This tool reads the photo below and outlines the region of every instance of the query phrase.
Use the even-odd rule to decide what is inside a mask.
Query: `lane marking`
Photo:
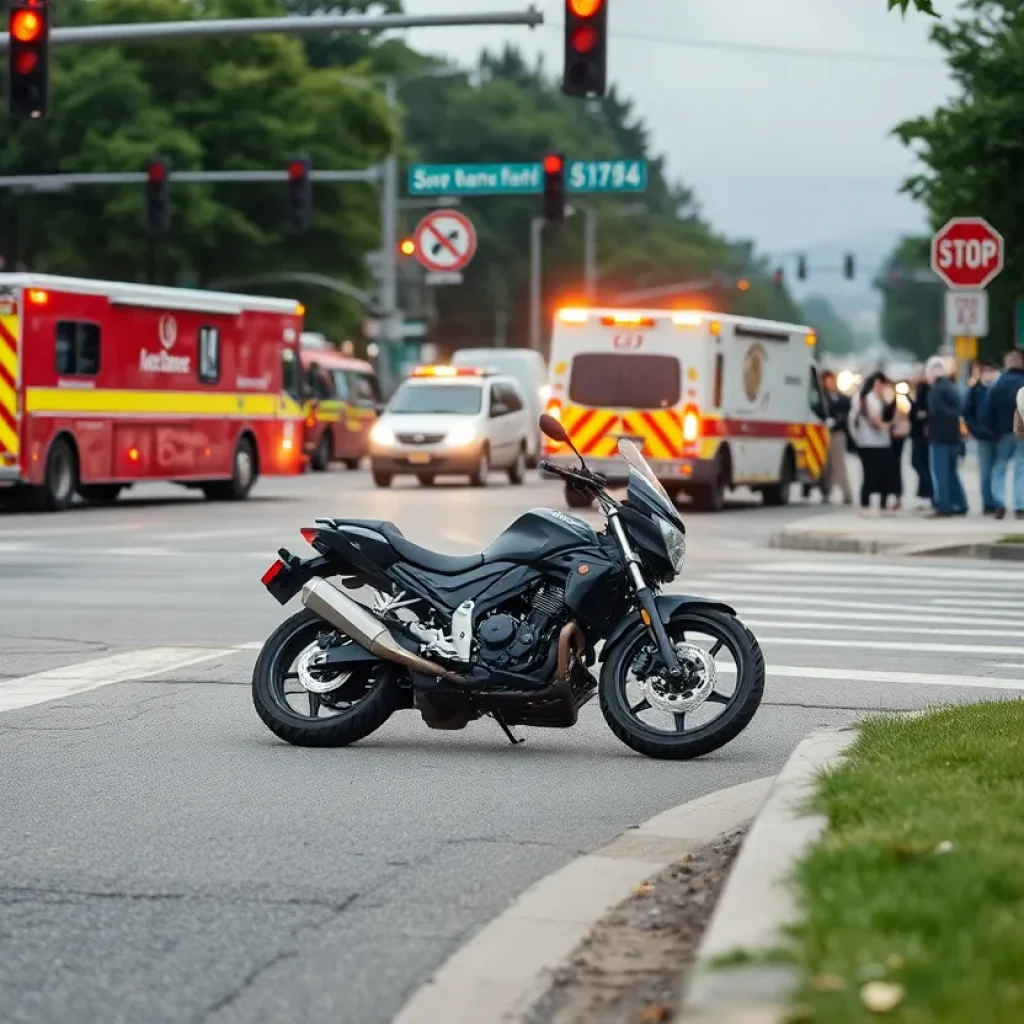
[[[786,625],[791,626],[813,619],[838,620],[831,628],[839,629],[850,620],[875,621],[887,623],[899,622],[918,623],[934,623],[941,620],[933,611],[915,606],[909,606],[912,614],[903,614],[892,611],[869,612],[849,609],[835,610],[800,610]],[[958,617],[969,625],[1005,626],[1016,627],[1014,635],[1021,635],[1020,619],[1014,618],[996,618],[986,612],[961,612]],[[777,615],[781,612],[787,614],[788,610],[773,606],[754,606],[735,601],[743,615]],[[954,625],[947,625],[933,630],[937,633],[960,632]]]
[[[883,633],[949,636],[964,636],[1014,639],[1021,636],[1021,627],[1003,630],[921,627],[898,625],[887,626],[875,624],[857,624],[845,623],[840,626],[833,623],[811,622],[791,622],[760,619],[756,617],[745,619],[748,626],[755,626],[759,628],[771,628],[792,629],[801,631],[858,632],[874,634]]]
[[[775,678],[790,679],[803,679],[846,683],[861,682],[889,684],[900,683],[912,685],[941,686],[989,689],[1024,690],[1024,678],[949,675],[894,671],[864,670],[803,666],[775,665],[770,664],[765,667],[770,681]],[[715,666],[723,674],[735,674],[735,665]]]
[[[0,681],[0,713],[70,696],[117,683],[138,680],[235,654],[236,648],[204,649],[192,647],[160,647],[132,651],[77,663],[18,678]]]
[[[121,523],[119,524],[99,524],[91,526],[84,526],[62,527],[0,530],[0,539],[13,538],[39,538],[43,540],[65,536],[113,532],[137,531],[143,528],[141,524]]]
[[[884,650],[912,653],[930,653],[1012,655],[1024,655],[1024,647],[1016,646],[946,644],[936,643],[903,643],[895,641],[871,642],[871,651]],[[757,638],[762,645],[767,643],[791,646],[804,646],[828,648],[850,648],[850,643],[845,640],[775,637],[762,637]]]
[[[834,586],[820,586],[815,580],[808,584],[788,579],[784,582],[786,589],[793,589],[805,594],[828,595],[878,595],[881,588],[858,586],[859,580],[850,585]],[[779,583],[763,582],[744,573],[725,571],[700,576],[713,584],[735,584],[749,590],[772,594],[781,590]],[[956,594],[984,599],[999,595],[1010,596],[1016,594],[1024,594],[1024,578],[1021,585],[1011,586],[1004,583],[996,583],[989,588],[978,585],[957,587]],[[899,593],[917,596],[935,595],[935,583],[927,581],[909,581],[900,583]]]
[[[992,667],[1004,669],[1014,669],[1024,671],[1024,663],[1004,662],[994,662],[990,661],[982,663],[987,667]]]
[[[774,563],[763,563],[750,567],[754,571],[790,575],[804,575],[819,579],[832,572],[842,575],[875,577],[884,576],[898,576],[904,579],[929,578],[948,580],[956,579],[981,581],[994,580],[1011,582],[1020,581],[1020,573],[1015,570],[962,568],[958,566],[927,566],[895,564],[884,562],[865,564],[861,561],[842,563],[780,562]]]

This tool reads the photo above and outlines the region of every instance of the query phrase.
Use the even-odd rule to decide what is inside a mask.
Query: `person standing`
[[[909,418],[909,402],[889,384],[884,395],[885,406],[883,420],[890,425],[891,444],[893,457],[890,468],[893,475],[891,487],[895,498],[892,508],[898,511],[902,508],[903,488],[902,474],[904,449],[910,427]]]
[[[926,363],[926,374],[929,385],[929,441],[934,507],[931,515],[935,517],[949,517],[967,514],[968,506],[958,467],[961,438],[961,423],[962,405],[959,389],[951,378],[947,360],[935,355]]]
[[[1011,465],[1013,469],[1013,507],[1016,518],[1024,520],[1024,439],[1014,434],[1014,416],[1019,391],[1024,385],[1024,352],[1013,350],[1004,358],[1004,371],[989,388],[981,411],[981,422],[995,439],[995,455],[992,470],[992,492],[995,503],[994,517],[1001,519],[1007,514],[1007,479]]]
[[[924,508],[932,507],[933,492],[930,463],[928,425],[928,401],[929,387],[926,377],[922,372],[915,383],[915,388],[910,414],[911,463],[918,478],[917,496]]]
[[[850,418],[851,430],[862,466],[862,481],[860,495],[860,515],[872,515],[871,495],[879,494],[879,510],[884,512],[892,487],[893,475],[891,467],[892,455],[892,443],[890,427],[884,420],[884,395],[888,381],[883,373],[877,371],[865,380]]]
[[[998,508],[993,492],[993,474],[996,452],[996,437],[981,421],[981,415],[988,389],[999,376],[998,366],[990,360],[980,360],[973,363],[964,409],[964,419],[968,430],[975,442],[978,458],[981,493],[984,515],[993,515]]]
[[[835,374],[827,370],[821,377],[826,407],[826,423],[831,433],[828,461],[827,477],[832,488],[839,486],[842,496],[843,504],[850,505],[853,501],[847,464],[847,455],[849,447],[849,419],[851,411],[851,402],[848,396],[839,391]],[[824,500],[830,500],[831,494],[826,494]]]

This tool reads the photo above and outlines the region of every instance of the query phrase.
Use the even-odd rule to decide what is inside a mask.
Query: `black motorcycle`
[[[417,708],[429,728],[453,730],[489,714],[514,744],[516,726],[567,728],[576,724],[580,708],[598,692],[603,716],[617,737],[634,750],[654,758],[685,759],[705,755],[734,739],[749,723],[763,698],[764,662],[758,643],[729,606],[706,598],[660,592],[683,570],[686,531],[675,507],[632,441],[622,438],[618,448],[629,467],[625,502],[610,497],[606,478],[585,466],[566,470],[545,462],[540,468],[596,499],[608,522],[600,532],[579,518],[546,508],[525,512],[481,553],[457,556],[438,553],[408,540],[394,524],[382,520],[322,519],[300,533],[318,554],[304,560],[283,549],[261,581],[282,606],[301,591],[304,608],[288,619],[266,640],[253,673],[253,698],[258,715],[276,736],[300,746],[345,746],[372,734],[398,709]],[[576,449],[560,422],[543,415],[540,429],[550,438]],[[344,591],[372,590],[372,608]],[[724,673],[715,659],[725,650],[733,663]]]

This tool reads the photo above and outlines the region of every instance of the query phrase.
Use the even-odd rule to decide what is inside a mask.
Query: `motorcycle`
[[[299,532],[317,554],[305,560],[282,548],[261,582],[282,606],[301,592],[302,609],[288,619],[266,640],[255,667],[251,689],[257,714],[275,735],[291,744],[314,747],[346,746],[370,735],[400,709],[417,709],[428,727],[454,731],[489,715],[514,745],[516,726],[562,728],[575,726],[581,708],[598,693],[604,718],[615,735],[631,749],[652,758],[687,759],[704,755],[731,741],[749,724],[762,699],[765,672],[762,651],[730,606],[707,598],[661,592],[683,569],[686,552],[685,528],[675,506],[632,440],[622,438],[617,448],[629,468],[624,502],[610,496],[606,476],[590,470],[561,423],[546,414],[539,419],[543,434],[575,451],[580,466],[568,470],[543,461],[540,468],[594,499],[606,518],[599,532],[582,519],[547,508],[524,512],[480,554],[448,555],[414,544],[390,521],[322,518]],[[716,658],[724,648],[732,656],[733,673],[718,672]],[[371,607],[345,592],[366,589],[374,593]],[[736,677],[729,693],[721,678],[730,673]]]

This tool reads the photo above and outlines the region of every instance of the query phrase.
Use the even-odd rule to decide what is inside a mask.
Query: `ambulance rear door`
[[[670,312],[636,313],[631,311],[569,310],[559,313],[552,341],[552,403],[582,454],[596,461],[616,457],[619,438],[627,437],[635,441],[656,470],[658,461],[677,460],[682,456],[682,418],[685,401],[685,375],[684,354],[693,339],[676,328]]]

